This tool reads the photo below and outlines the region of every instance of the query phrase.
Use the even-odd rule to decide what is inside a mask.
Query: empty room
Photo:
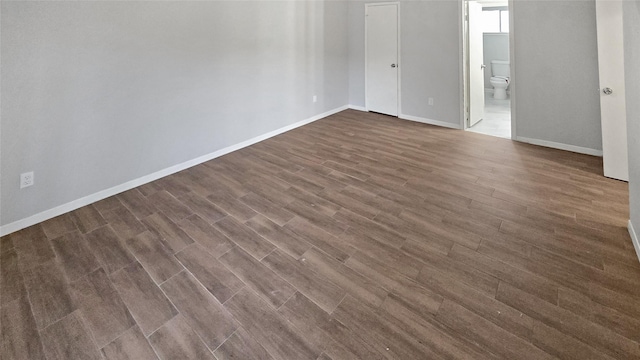
[[[640,2],[619,0],[372,0],[0,1],[0,358],[4,360],[133,359],[291,360],[392,359],[640,359]]]

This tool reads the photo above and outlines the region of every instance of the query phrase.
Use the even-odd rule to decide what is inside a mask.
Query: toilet
[[[491,60],[491,65],[492,77],[490,78],[490,82],[494,89],[493,99],[503,100],[507,99],[506,91],[509,85],[510,81],[510,61],[495,60]]]

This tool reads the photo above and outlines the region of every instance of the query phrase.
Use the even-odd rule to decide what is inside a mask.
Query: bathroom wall
[[[485,89],[494,89],[490,83],[490,79],[492,75],[491,68],[491,60],[509,60],[509,33],[483,33],[483,40],[484,64],[486,65],[485,74]]]
[[[600,116],[595,6],[595,0],[559,0],[555,1],[512,1],[510,9],[514,14],[515,59],[512,63],[512,72],[515,72],[516,107],[515,111],[516,125],[516,132],[518,139],[527,141],[531,139],[553,146],[568,146],[580,151],[596,153],[602,151],[602,141]]]
[[[0,225],[6,225],[207,154],[348,104],[347,2],[335,1],[157,1],[150,2],[88,1],[18,2],[1,1],[1,137],[0,160],[1,186]],[[19,173],[35,170],[35,186],[19,190]],[[318,103],[311,102],[313,94],[318,96]]]
[[[401,111],[403,115],[436,121],[452,127],[459,127],[461,118],[460,63],[460,46],[459,42],[461,29],[461,1],[416,1],[400,0],[401,37],[401,58],[400,63],[401,79]],[[365,107],[365,55],[364,51],[365,27],[365,1],[349,1],[349,99],[352,106]],[[427,105],[430,97],[434,99],[434,106]]]
[[[624,1],[623,6],[623,16],[625,59],[625,82],[627,122],[628,135],[629,173],[630,213],[630,221],[635,231],[633,235],[638,242],[640,234],[640,101],[640,65],[638,59],[640,55],[640,3],[636,1]],[[640,243],[635,242],[636,251],[640,259]]]

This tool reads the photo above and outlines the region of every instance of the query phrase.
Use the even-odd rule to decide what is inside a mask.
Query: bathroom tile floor
[[[511,137],[511,128],[510,99],[502,100],[493,99],[493,93],[485,93],[485,118],[467,130],[478,133],[510,139]]]

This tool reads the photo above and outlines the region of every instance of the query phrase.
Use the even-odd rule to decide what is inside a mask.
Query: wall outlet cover
[[[34,172],[28,172],[26,173],[22,173],[20,176],[20,189],[31,186],[34,184]]]

